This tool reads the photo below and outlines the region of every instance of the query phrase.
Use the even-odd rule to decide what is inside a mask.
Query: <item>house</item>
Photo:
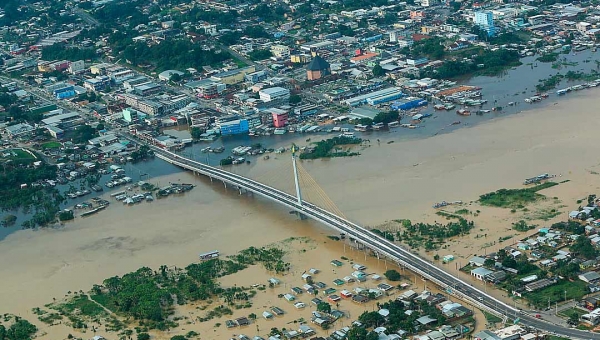
[[[356,282],[355,278],[352,276],[345,276],[343,279],[344,282],[349,283]]]
[[[491,331],[489,330],[483,330],[473,335],[473,339],[478,340],[501,340],[503,339]]]
[[[393,289],[394,287],[386,283],[381,283],[377,285],[377,288],[383,291],[387,291],[386,292]]]
[[[507,275],[505,271],[500,270],[487,275],[484,278],[486,281],[494,283],[498,283],[503,281],[506,279]]]
[[[427,315],[421,317],[416,320],[416,324],[424,326],[430,324],[435,323],[437,320]]]
[[[285,313],[281,308],[277,307],[272,307],[271,310],[271,312],[277,316],[280,316],[285,314]]]
[[[246,326],[250,324],[250,320],[246,317],[242,317],[235,319],[236,324],[239,326]]]
[[[412,290],[408,290],[399,296],[398,299],[411,300],[418,296],[418,294]]]
[[[264,311],[262,314],[263,317],[268,320],[268,319],[272,319],[274,316],[271,312],[267,311]]]
[[[359,282],[363,282],[366,281],[367,277],[367,274],[361,271],[355,271],[350,275],[352,276],[358,280]]]
[[[302,274],[301,278],[306,282],[312,281],[312,276],[310,274],[306,273]]]
[[[340,267],[344,264],[341,261],[337,260],[333,260],[329,263],[332,265],[336,267]]]
[[[442,332],[438,331],[431,331],[424,334],[431,340],[445,340],[446,338],[444,334]]]
[[[579,264],[580,268],[580,269],[585,270],[589,268],[595,267],[597,265],[597,261],[595,260],[588,260]]]
[[[363,304],[369,301],[369,298],[363,295],[353,295],[352,297],[352,301],[359,304]]]
[[[528,292],[534,292],[534,291],[542,289],[555,283],[555,281],[548,279],[542,279],[525,285],[525,290]]]
[[[347,290],[342,290],[340,293],[340,295],[344,298],[351,298],[353,296],[352,292],[351,292]]]
[[[367,267],[363,265],[359,264],[355,264],[357,263],[353,264],[352,268],[355,270],[359,271],[363,271],[363,270],[367,269]]]
[[[481,267],[479,268],[478,268],[471,270],[470,274],[479,280],[483,281],[485,278],[485,276],[493,273],[492,271]]]
[[[484,265],[485,261],[485,259],[481,257],[477,256],[473,256],[469,261],[469,265],[475,266],[477,267],[481,267]]]
[[[583,281],[587,283],[594,283],[599,281],[600,279],[600,274],[596,273],[598,272],[591,271],[579,275],[578,278]]]
[[[5,128],[6,131],[11,138],[14,138],[32,131],[35,129],[30,125],[26,123],[20,123],[18,124],[12,125]]]

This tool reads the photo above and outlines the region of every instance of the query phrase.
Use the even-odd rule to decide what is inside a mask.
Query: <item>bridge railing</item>
[[[400,258],[392,252],[384,250],[390,246],[381,243],[387,241],[367,230],[350,222],[336,216],[332,222],[329,218],[330,213],[324,214],[320,211],[311,211],[311,217],[341,232],[352,233],[354,238],[358,240],[363,239],[362,243],[366,245],[365,239],[374,244],[380,244],[382,249],[371,249],[374,251],[380,253],[393,260],[402,264],[411,271],[433,282],[449,294],[466,301],[497,316],[504,317],[504,314],[456,290],[455,288],[440,280],[434,275],[423,270]],[[278,201],[299,212],[306,214],[308,207],[298,205],[294,196],[288,194],[241,176],[179,156],[170,152],[158,149],[156,152],[157,157],[182,167],[234,185],[241,186],[248,190],[272,199],[273,197],[255,189],[252,186],[246,185],[252,182],[261,186],[266,190],[270,190],[280,195],[286,196],[284,200],[278,199]],[[401,250],[408,256],[414,259],[425,261],[397,246],[395,251]],[[429,269],[441,272],[441,269],[424,262]],[[458,280],[453,277],[452,280]]]

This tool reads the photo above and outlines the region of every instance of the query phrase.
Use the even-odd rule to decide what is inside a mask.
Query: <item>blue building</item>
[[[73,97],[77,94],[76,93],[74,89],[74,86],[70,85],[68,86],[62,87],[54,90],[53,92],[53,96],[57,99],[64,99]]]
[[[233,120],[228,122],[224,122],[220,124],[221,135],[224,136],[248,133],[249,129],[249,124],[247,119],[239,119],[237,120]]]
[[[480,12],[475,12],[474,17],[474,23],[482,29],[486,31],[489,37],[494,35],[496,31],[493,18],[493,13],[490,11],[484,11]]]
[[[402,100],[394,102],[391,106],[390,106],[392,110],[409,110],[418,107],[422,106],[426,106],[428,104],[427,100],[420,98],[413,97],[409,97]]]

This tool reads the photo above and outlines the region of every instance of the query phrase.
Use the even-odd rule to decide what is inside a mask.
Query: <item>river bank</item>
[[[514,115],[450,133],[418,140],[399,141],[394,136],[382,137],[358,157],[305,161],[300,163],[348,218],[364,225],[374,226],[393,219],[408,218],[415,221],[433,221],[441,219],[432,207],[435,202],[461,200],[467,204],[484,193],[506,187],[520,187],[525,178],[547,172],[559,175],[570,181],[541,192],[550,197],[558,196],[565,212],[573,207],[575,200],[600,189],[600,166],[595,158],[599,148],[595,143],[599,124],[595,110],[599,102],[591,92],[521,115]],[[249,246],[260,246],[291,237],[323,237],[331,232],[311,221],[298,221],[284,209],[258,197],[248,198],[226,190],[221,184],[181,172],[151,179],[165,183],[178,181],[197,184],[197,188],[187,194],[133,207],[117,205],[89,218],[76,220],[59,229],[16,231],[0,242],[0,256],[8,259],[0,269],[3,284],[0,292],[1,312],[11,312],[35,321],[30,310],[62,297],[69,291],[85,290],[111,276],[123,274],[143,266],[157,268],[163,264],[183,266],[195,261],[198,253],[218,249],[227,255]],[[260,179],[290,164],[289,153],[234,168],[237,173]],[[505,210],[489,209],[478,216],[476,221],[491,237],[510,226],[510,221],[518,217]],[[465,257],[479,250],[474,244],[466,248],[458,239],[450,251]],[[293,181],[277,187],[293,189]]]

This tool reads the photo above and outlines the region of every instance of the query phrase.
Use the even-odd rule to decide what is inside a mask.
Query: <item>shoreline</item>
[[[367,226],[375,226],[394,219],[408,218],[417,222],[439,220],[431,206],[434,202],[462,200],[472,210],[477,208],[469,201],[477,199],[479,195],[505,187],[520,187],[524,178],[547,172],[559,174],[571,181],[542,191],[547,197],[558,197],[567,208],[575,204],[575,198],[600,189],[600,176],[593,174],[600,166],[594,159],[598,147],[594,143],[600,122],[595,121],[595,105],[599,100],[589,95],[569,99],[524,115],[511,115],[453,133],[389,144],[374,145],[357,157],[301,162],[303,166],[335,204],[352,220]],[[66,224],[66,228],[15,232],[0,242],[0,256],[13,259],[0,268],[0,274],[4,279],[4,288],[0,293],[3,311],[36,320],[30,310],[60,298],[68,291],[86,290],[110,276],[123,274],[145,266],[156,268],[163,264],[186,265],[196,260],[198,253],[217,249],[228,255],[250,245],[258,246],[276,242],[293,236],[322,237],[332,232],[312,221],[296,221],[285,209],[257,196],[249,199],[226,190],[221,185],[185,172],[177,172],[168,176],[153,179],[163,182],[180,180],[199,185],[187,194],[133,207],[110,207],[105,211],[88,218]],[[477,217],[477,223],[494,239],[510,226],[510,222],[520,216],[501,209],[489,209]],[[235,172],[255,178],[277,172],[284,166],[291,167],[287,153],[279,157],[234,168]],[[477,251],[473,232],[466,247],[456,238],[447,252],[454,252],[460,260]],[[293,182],[287,181],[287,186],[292,188]]]

